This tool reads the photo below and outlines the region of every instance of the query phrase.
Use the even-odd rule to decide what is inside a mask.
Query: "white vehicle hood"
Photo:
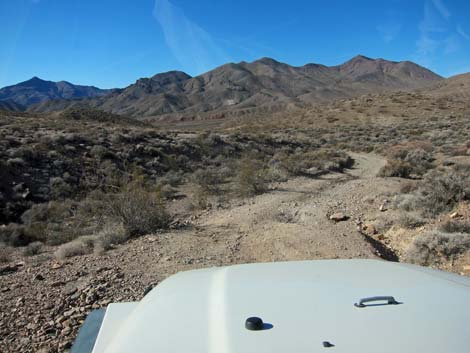
[[[410,265],[371,260],[323,260],[310,261],[241,265],[184,272],[173,276],[162,282],[138,303],[125,305],[121,309],[109,307],[92,353],[291,353],[333,352],[364,353],[419,353],[470,353],[470,278]],[[394,297],[400,305],[368,305],[362,309],[354,306],[360,299],[377,295]],[[253,315],[264,320],[266,330],[250,331],[245,328],[245,320]],[[323,346],[325,341],[331,343],[330,349]]]

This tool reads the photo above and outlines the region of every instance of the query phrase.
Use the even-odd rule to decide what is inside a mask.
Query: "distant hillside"
[[[330,67],[318,64],[308,64],[300,67],[296,67],[267,58],[251,62],[230,63],[193,78],[183,72],[173,71],[137,80],[135,84],[106,96],[72,103],[74,105],[87,105],[115,113],[129,115],[137,118],[171,116],[181,118],[196,118],[201,115],[210,116],[227,112],[283,106],[291,104],[299,106],[369,93],[396,90],[409,90],[426,87],[442,80],[440,76],[412,62],[394,62],[381,59],[372,59],[362,56],[357,56],[343,64]],[[62,109],[70,103],[59,101],[51,101],[32,107],[36,111],[50,111]]]
[[[13,101],[13,100],[8,99],[6,100],[0,100],[0,110],[17,111],[21,111],[25,109],[25,107]]]
[[[466,73],[454,76],[453,76],[445,80],[443,80],[432,86],[424,90],[424,92],[436,97],[444,98],[448,98],[462,100],[470,100],[470,73]]]
[[[102,96],[110,93],[110,90],[104,90],[91,86],[87,86],[75,85],[65,81],[56,82],[43,80],[37,77],[34,77],[29,80],[10,86],[5,87],[0,89],[0,104],[6,104],[3,102],[10,102],[24,107],[50,100],[59,99],[76,99]]]

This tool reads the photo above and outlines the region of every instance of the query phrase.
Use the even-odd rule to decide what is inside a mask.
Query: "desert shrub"
[[[26,164],[25,160],[21,158],[17,157],[18,158],[11,158],[6,161],[6,165],[9,167],[15,168],[19,168],[25,166]]]
[[[178,190],[170,185],[165,183],[159,182],[156,186],[156,192],[161,198],[166,199],[170,199],[174,198],[178,191]]]
[[[393,206],[408,211],[420,211],[423,216],[428,217],[434,217],[443,212],[450,211],[460,201],[468,200],[470,196],[470,176],[466,173],[459,173],[449,169],[439,169],[428,172],[413,191],[413,193],[397,195],[393,201]]]
[[[426,151],[422,149],[415,149],[413,150],[409,150],[406,155],[403,159],[403,161],[411,165],[413,173],[419,175],[425,174],[427,170],[431,169],[434,167],[433,163],[434,159],[431,153]]]
[[[434,158],[428,147],[425,145],[421,145],[416,149],[417,143],[411,144],[393,146],[387,153],[389,159],[387,163],[379,172],[379,176],[386,177],[396,177],[409,178],[412,176],[422,176],[430,169],[434,168]]]
[[[109,216],[124,226],[131,236],[144,235],[166,227],[170,220],[162,198],[155,192],[151,192],[141,186],[134,185],[125,189],[121,192],[111,196],[109,206]]]
[[[179,173],[175,171],[169,171],[163,176],[158,180],[163,184],[167,184],[173,187],[180,185],[183,179],[182,175]]]
[[[209,200],[210,195],[201,188],[196,186],[193,190],[191,194],[191,200],[192,204],[191,206],[196,209],[204,209],[209,208],[211,204]]]
[[[416,215],[415,215],[408,213],[404,213],[399,216],[397,222],[401,227],[409,229],[412,229],[420,227],[426,224],[426,220]]]
[[[394,177],[409,178],[412,171],[412,167],[409,163],[397,160],[388,160],[386,165],[381,168],[378,173],[379,178],[380,177]]]
[[[288,173],[295,176],[298,175],[314,175],[328,171],[333,171],[340,172],[352,166],[354,162],[350,156],[343,152],[325,148],[314,151],[296,151],[292,153],[283,153],[277,156],[280,161],[283,168],[288,171]]]
[[[418,184],[414,181],[409,180],[401,184],[400,188],[400,192],[404,194],[408,194],[416,190],[418,186]]]
[[[470,234],[470,223],[465,221],[458,221],[450,220],[444,223],[439,227],[440,231],[448,233],[465,233]]]
[[[420,207],[422,208],[425,215],[434,216],[445,211],[451,210],[457,202],[467,200],[470,195],[470,176],[449,170],[440,170],[436,171],[432,171],[426,175],[419,187],[420,199]]]
[[[88,254],[94,252],[100,254],[112,248],[113,245],[117,245],[123,243],[129,239],[129,233],[123,224],[115,223],[107,223],[102,229],[93,235],[81,236],[67,243],[60,245],[54,253],[55,257],[61,260],[66,258]]]
[[[470,235],[462,233],[446,233],[438,231],[432,231],[416,237],[405,255],[405,259],[410,262],[422,265],[431,265],[438,264],[443,260],[454,260],[461,254],[470,250]]]
[[[115,158],[115,154],[107,148],[105,146],[99,145],[94,145],[90,150],[89,152],[92,157],[102,160],[103,159],[111,159]]]
[[[5,263],[10,261],[11,259],[12,249],[6,244],[2,242],[0,242],[0,263]]]
[[[25,227],[22,225],[14,223],[11,223],[0,227],[0,242],[14,247],[20,246],[24,246],[31,242],[31,238],[25,231]]]
[[[80,185],[82,189],[89,190],[100,190],[106,192],[114,192],[119,189],[122,185],[126,185],[129,181],[133,174],[133,171],[121,171],[117,165],[112,160],[93,160],[94,163],[93,168],[93,173],[89,173],[80,177]]]
[[[91,236],[82,236],[70,242],[60,245],[54,253],[54,255],[57,259],[62,260],[71,257],[75,256],[84,255],[92,252],[96,241],[95,237]]]
[[[26,236],[32,241],[39,241],[53,245],[57,243],[57,241],[51,241],[50,236],[51,233],[54,229],[59,228],[59,233],[62,223],[72,215],[72,210],[73,206],[71,200],[67,200],[63,202],[59,201],[52,201],[47,203],[37,204],[34,205],[21,216],[21,219],[24,225],[24,231]],[[70,239],[66,238],[63,242],[69,241]]]
[[[73,107],[66,110],[61,113],[60,117],[64,119],[98,122],[126,123],[133,123],[133,119],[126,118],[126,117],[96,109],[93,109],[85,106],[81,107],[77,106],[78,107]],[[136,120],[135,123],[139,125],[143,125],[143,123]]]
[[[110,249],[113,245],[117,245],[126,242],[129,238],[129,234],[127,230],[122,223],[108,223],[95,235],[96,239],[94,243],[94,248],[95,252],[99,253]]]
[[[38,254],[41,253],[44,245],[42,242],[35,241],[27,245],[23,250],[23,255],[28,256],[33,256]]]
[[[49,245],[57,245],[68,242],[80,236],[94,233],[104,224],[106,211],[109,207],[108,201],[105,194],[98,191],[91,193],[84,199],[80,201],[65,200],[61,201],[51,201],[47,203],[37,204],[23,214],[22,217],[24,233],[29,242],[34,241],[40,241]]]
[[[266,179],[270,182],[284,182],[288,180],[288,174],[285,169],[282,168],[276,163],[269,165],[269,167],[266,171]]]
[[[72,195],[73,191],[74,191],[72,186],[67,183],[63,178],[59,177],[55,177],[50,179],[49,185],[50,189],[50,195],[52,199],[64,199]]]
[[[243,196],[247,196],[260,194],[267,191],[268,187],[268,183],[266,175],[267,173],[265,165],[261,161],[253,159],[249,157],[243,157],[239,162],[238,167],[238,171],[236,179],[236,189],[239,194]]]
[[[223,176],[214,168],[209,168],[205,169],[199,169],[194,172],[192,176],[193,182],[201,188],[203,192],[210,194],[217,194],[220,190],[220,186],[224,181]]]

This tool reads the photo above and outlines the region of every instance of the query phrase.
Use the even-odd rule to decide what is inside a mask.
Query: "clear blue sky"
[[[427,67],[444,76],[470,71],[470,0],[354,0],[292,0],[286,1],[264,0],[51,0],[0,0],[0,87],[22,81],[35,76],[50,80],[65,80],[78,84],[90,84],[105,88],[127,86],[138,78],[176,69],[196,75],[227,62],[251,61],[266,56],[294,65],[301,65],[312,62],[334,65],[341,63],[358,54],[395,60],[412,60]]]

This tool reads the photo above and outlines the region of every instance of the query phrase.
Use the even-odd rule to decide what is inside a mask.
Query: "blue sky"
[[[34,76],[50,80],[65,80],[78,84],[96,85],[103,88],[124,87],[139,78],[174,69],[197,75],[227,62],[251,61],[266,56],[294,65],[301,65],[312,62],[333,65],[339,64],[358,54],[395,60],[412,60],[444,76],[470,71],[470,0],[430,0],[339,0],[335,1],[299,0],[280,1],[268,0],[126,0],[0,0],[0,87],[26,80]]]

